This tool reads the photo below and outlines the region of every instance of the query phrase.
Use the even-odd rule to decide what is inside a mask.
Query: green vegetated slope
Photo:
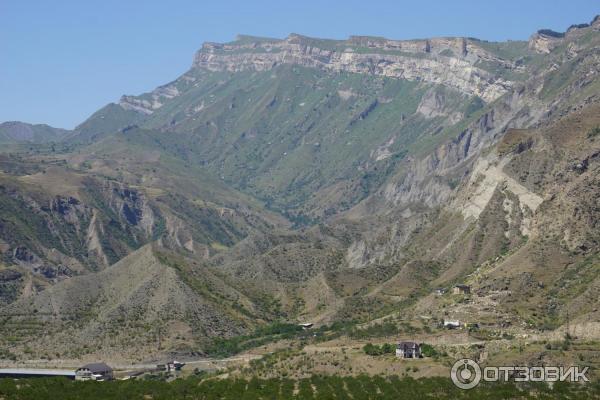
[[[185,75],[194,79],[194,84],[180,89],[182,93],[145,118],[141,126],[152,129],[157,143],[174,156],[202,166],[225,182],[266,202],[269,207],[294,217],[317,209],[317,216],[323,214],[325,207],[331,213],[346,209],[364,197],[382,182],[385,177],[406,154],[409,145],[413,145],[425,134],[434,132],[445,118],[426,118],[415,112],[425,90],[439,91],[449,110],[463,111],[464,96],[452,90],[400,80],[345,73],[336,75],[300,66],[284,65],[265,72],[242,72],[234,74],[222,72],[191,71]],[[334,185],[335,197],[324,205],[314,200],[315,194],[328,191]],[[373,153],[379,146],[386,147],[386,153],[377,164],[373,162]]]
[[[66,139],[76,143],[83,142],[92,142],[105,135],[117,132],[123,128],[137,123],[143,121],[144,115],[131,110],[126,110],[114,103],[110,103],[93,114],[85,121],[76,127],[73,133],[66,138]]]
[[[80,126],[81,137],[112,132],[135,124],[154,131],[158,144],[175,156],[203,166],[214,175],[229,184],[266,202],[268,206],[301,223],[346,210],[376,190],[402,163],[406,157],[427,155],[442,143],[456,136],[485,112],[486,104],[476,96],[467,96],[451,86],[361,73],[333,72],[291,63],[285,63],[263,71],[250,68],[235,72],[194,67],[180,78],[150,93],[135,97],[125,96],[126,109],[110,104]],[[487,56],[474,62],[474,66],[518,84],[527,80],[545,79],[543,93],[568,84],[563,75],[549,67],[554,64],[574,66],[570,76],[580,76],[578,60],[565,59],[562,47],[546,57],[528,50],[526,42],[493,43],[481,41],[471,41],[474,51],[486,52]],[[578,58],[588,60],[598,38],[586,32],[573,38],[582,48]],[[412,53],[404,55],[417,61],[445,59],[443,54]],[[329,42],[301,37],[301,44],[329,50]],[[216,51],[231,56],[253,55],[256,50],[243,47],[236,50]],[[342,52],[342,45],[357,52],[356,43],[339,42],[332,48]],[[386,54],[384,50],[369,48],[374,58]],[[232,42],[230,46],[243,46],[250,37],[238,42]],[[511,72],[517,76],[504,77]]]

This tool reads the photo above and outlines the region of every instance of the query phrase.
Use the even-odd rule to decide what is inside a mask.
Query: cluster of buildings
[[[186,364],[175,360],[162,364],[158,364],[156,368],[158,371],[165,372],[171,372],[180,371],[185,365]]]
[[[75,370],[27,369],[0,369],[0,377],[42,377],[63,376],[80,381],[94,380],[95,381],[106,381],[114,379],[113,369],[104,362],[87,364]],[[396,346],[396,356],[400,358],[409,359],[422,358],[421,344],[410,341],[399,341]],[[157,365],[156,370],[162,372],[173,372],[180,371],[185,364],[174,360],[167,363]],[[452,293],[456,295],[467,295],[471,293],[471,288],[467,285],[457,285],[452,288]],[[450,329],[458,329],[466,325],[457,320],[443,320],[443,327]],[[312,329],[313,323],[303,323],[298,325],[305,330]],[[439,288],[435,290],[436,295],[442,295],[446,293],[448,289],[443,288]]]
[[[402,341],[396,344],[396,356],[400,358],[405,358],[409,359],[414,358],[422,358],[421,344],[410,341]],[[479,324],[466,324],[458,320],[443,320],[443,327],[450,329],[459,329],[465,327],[476,326]],[[454,295],[471,295],[471,288],[469,285],[459,284],[452,287],[451,292]],[[435,288],[435,294],[439,296],[443,295],[448,292],[448,288]]]

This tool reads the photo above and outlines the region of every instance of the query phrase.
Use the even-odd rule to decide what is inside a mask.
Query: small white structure
[[[158,364],[157,366],[157,370],[167,372],[180,371],[185,364],[175,360],[168,362],[164,364]]]
[[[468,285],[459,284],[459,285],[454,286],[453,290],[453,294],[457,295],[464,294],[462,295],[467,295],[471,293],[471,287]]]
[[[166,368],[168,372],[176,371],[180,371],[185,364],[186,363],[182,363],[175,360],[171,361],[166,364],[167,368]]]
[[[461,327],[463,325],[457,320],[444,320],[444,327],[450,329],[457,329]]]
[[[301,327],[305,330],[310,329],[313,325],[313,323],[302,323],[298,325]]]

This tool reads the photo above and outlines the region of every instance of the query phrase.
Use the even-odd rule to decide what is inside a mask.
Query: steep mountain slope
[[[428,315],[436,319],[457,319],[480,324],[488,329],[512,330],[520,334],[552,330],[561,327],[557,336],[563,335],[570,323],[570,334],[589,339],[598,337],[597,289],[598,285],[596,277],[599,265],[598,212],[599,187],[596,179],[600,149],[595,133],[600,127],[600,107],[597,103],[574,112],[550,124],[527,130],[510,130],[499,142],[479,158],[468,179],[464,180],[450,201],[450,206],[440,210],[437,217],[426,222],[424,227],[412,238],[405,252],[426,260],[437,261],[442,267],[429,285],[429,291],[415,304],[414,315]],[[476,294],[468,303],[453,295],[433,296],[433,288],[450,286],[457,283],[469,283]]]
[[[157,142],[175,156],[200,165],[229,184],[264,201],[299,224],[323,218],[348,209],[374,192],[392,175],[424,167],[413,164],[422,161],[431,164],[431,154],[450,139],[462,135],[461,143],[472,142],[477,149],[490,144],[489,140],[509,126],[528,126],[558,110],[562,99],[594,94],[594,86],[585,84],[595,78],[587,73],[596,69],[597,34],[594,26],[574,28],[552,42],[553,51],[548,54],[538,42],[547,36],[539,32],[528,42],[493,43],[463,38],[445,38],[411,41],[396,41],[379,38],[353,37],[345,41],[320,40],[292,34],[285,41],[243,36],[227,44],[206,43],[196,55],[191,69],[175,81],[140,96],[123,96],[118,105],[109,105],[80,126],[80,140],[133,125],[155,130]],[[566,85],[578,85],[585,90],[575,93],[563,93]],[[484,132],[483,138],[464,130],[470,125]]]
[[[43,149],[0,157],[0,254],[2,263],[10,266],[9,281],[10,290],[5,297],[11,299],[43,290],[47,285],[77,275],[106,268],[145,244],[158,240],[164,245],[203,258],[232,245],[254,231],[262,231],[287,224],[282,218],[263,210],[259,203],[225,186],[198,168],[190,168],[180,161],[162,154],[150,145],[144,145],[144,133],[131,131],[125,136],[121,133],[106,138],[87,149],[72,153],[56,154],[65,149]],[[135,137],[139,138],[134,145],[128,141]]]
[[[228,296],[243,302],[239,293],[205,271],[203,275],[204,292],[192,286],[194,282],[183,277],[160,249],[153,249],[151,245],[146,245],[106,270],[95,274],[71,278],[47,289],[37,296],[13,303],[3,310],[4,322],[1,329],[3,341],[16,337],[11,344],[12,352],[20,352],[24,346],[31,352],[43,354],[47,349],[52,349],[53,353],[47,353],[54,358],[58,352],[64,358],[85,358],[90,353],[112,358],[133,359],[167,351],[194,351],[194,343],[206,341],[207,336],[225,336],[240,332],[249,318],[227,306]],[[22,340],[29,335],[40,335],[34,340]],[[35,315],[36,319],[32,321],[30,315]]]
[[[415,113],[425,90],[414,84],[390,79],[344,75],[337,79],[325,73],[295,66],[282,66],[269,73],[242,72],[231,76],[223,72],[206,73],[195,69],[199,85],[182,94],[147,117],[143,126],[157,130],[156,140],[175,156],[203,166],[226,182],[265,201],[273,208],[290,213],[306,203],[317,203],[310,206],[333,213],[359,199],[382,179],[383,173],[373,172],[374,167],[385,172],[404,156],[401,152],[394,156],[392,152],[404,142],[410,142],[420,129],[434,129],[445,119],[441,117],[431,120],[417,115],[406,123],[404,130],[399,126],[406,117]],[[438,95],[453,104],[447,107],[462,108],[462,97],[457,91],[432,89],[431,96]],[[390,126],[404,137],[394,145],[386,139]],[[380,159],[379,166],[370,167],[369,160],[372,156]],[[337,181],[338,194],[331,193],[330,183]],[[317,202],[311,198],[315,192],[325,199]],[[345,193],[350,203],[344,206],[342,198]],[[376,146],[386,147],[375,156]],[[316,169],[305,169],[312,164]],[[306,212],[299,210],[293,216]],[[165,135],[164,130],[174,132]]]
[[[205,44],[196,56],[192,68],[177,80],[141,96],[124,96],[118,105],[109,105],[78,128],[85,139],[97,131],[87,126],[105,126],[105,133],[133,124],[160,131],[156,140],[177,156],[202,165],[228,183],[267,202],[272,208],[281,210],[300,223],[348,208],[377,188],[409,151],[434,140],[444,129],[473,114],[525,78],[528,51],[525,43],[495,44],[459,38],[401,42],[374,38],[352,38],[347,41],[328,41],[291,35],[286,39],[277,41],[246,37],[225,45]]]
[[[597,29],[599,22],[597,18],[594,26],[572,30],[562,38],[562,46],[546,56],[532,72],[531,77],[509,94],[482,109],[471,118],[463,120],[449,131],[451,139],[426,152],[420,151],[413,152],[375,193],[343,217],[352,220],[372,220],[374,212],[386,218],[386,214],[397,215],[405,212],[413,220],[417,202],[432,210],[447,205],[461,184],[471,176],[475,168],[485,168],[484,163],[477,164],[482,156],[512,128],[543,126],[568,113],[598,102],[598,93],[600,62],[598,51],[600,39]],[[481,212],[479,204],[470,204],[471,213],[477,218]],[[389,238],[393,252],[394,242],[406,240],[405,228],[402,237]],[[467,207],[467,204],[457,202],[450,208]],[[550,98],[545,95],[549,91],[554,92]],[[462,202],[469,202],[468,198],[462,198]]]
[[[600,106],[594,105],[572,113],[549,127],[540,128],[537,132],[517,132],[520,137],[508,136],[499,145],[499,151],[507,150],[513,152],[504,156],[505,163],[504,172],[522,187],[524,191],[514,193],[513,200],[518,206],[515,212],[506,212],[506,220],[515,225],[516,230],[527,236],[527,243],[477,278],[487,289],[504,285],[515,294],[515,298],[502,304],[507,311],[515,312],[534,326],[555,327],[569,321],[569,317],[583,325],[580,334],[585,330],[584,325],[592,321],[598,323],[600,316],[597,312],[597,297],[600,242],[598,224],[600,220],[598,171],[600,167],[600,144],[597,139],[597,132],[600,125]],[[530,198],[537,196],[540,202],[530,221],[518,215],[519,211],[532,206]]]
[[[333,268],[327,269],[318,279],[323,294],[346,285],[347,290],[338,290],[330,303],[338,314],[325,307],[320,314],[335,319],[361,317],[361,310],[384,314],[389,304],[400,304],[431,292],[436,285],[447,286],[465,279],[466,275],[513,252],[537,253],[532,247],[535,226],[545,219],[556,220],[557,208],[548,214],[535,214],[545,206],[546,192],[532,187],[530,183],[542,178],[554,182],[557,177],[544,169],[565,155],[541,152],[534,144],[537,136],[543,137],[555,129],[556,119],[584,110],[580,123],[561,121],[567,134],[584,149],[594,148],[594,142],[587,143],[595,128],[598,97],[599,45],[596,18],[595,25],[571,29],[561,40],[561,44],[541,62],[531,66],[531,77],[516,86],[513,91],[481,109],[470,118],[465,118],[448,132],[455,131],[456,138],[436,146],[414,148],[374,192],[354,208],[329,220],[327,247],[338,254],[344,253]],[[273,244],[267,261],[251,257],[249,273],[259,273],[261,283],[276,281],[272,286],[288,304],[298,304],[288,299],[298,295],[296,285],[289,285],[290,291],[282,293],[280,287],[287,278],[265,278],[264,271],[270,262],[281,274],[305,254],[288,245],[285,254],[281,245]],[[513,152],[540,154],[539,166],[530,173],[528,164],[515,164]],[[565,217],[561,230],[569,232],[580,223]],[[566,278],[560,273],[546,278],[563,285]],[[512,128],[538,126],[537,135]],[[590,155],[570,154],[586,166]],[[554,238],[545,246],[560,247],[563,240]],[[313,275],[308,274],[298,281],[310,286]],[[235,266],[235,261],[217,259],[226,267]],[[516,149],[505,150],[514,140]],[[308,308],[299,307],[295,312],[307,312]],[[538,320],[530,326],[538,327],[543,324]],[[311,270],[307,262],[302,272]],[[319,263],[324,267],[330,263],[323,260]],[[311,300],[300,297],[300,304]],[[532,44],[537,40],[538,34],[532,37]],[[598,194],[593,184],[591,193]],[[311,316],[318,319],[319,312]],[[522,182],[527,175],[529,182]]]

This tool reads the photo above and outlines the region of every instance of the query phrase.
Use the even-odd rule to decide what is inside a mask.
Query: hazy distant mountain
[[[54,128],[44,124],[31,124],[15,121],[0,123],[0,142],[4,143],[15,142],[20,142],[43,143],[60,140],[68,134],[68,130],[58,128]]]

